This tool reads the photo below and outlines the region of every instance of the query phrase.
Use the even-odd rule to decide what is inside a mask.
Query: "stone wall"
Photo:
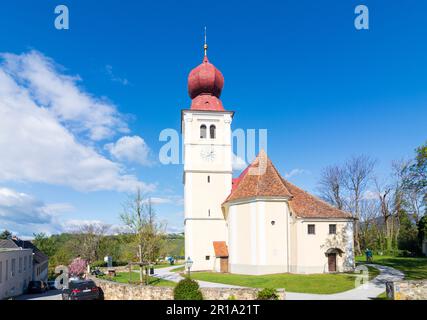
[[[94,278],[93,279],[96,283],[103,291],[105,300],[173,300],[173,287],[168,287],[145,286],[130,284],[126,284]]]
[[[168,287],[145,286],[130,284],[126,284],[93,278],[97,285],[103,289],[105,300],[173,300],[173,287]],[[231,297],[237,300],[255,300],[260,289],[252,288],[201,288],[201,291],[205,300],[226,300]],[[282,289],[278,289],[280,299],[285,300],[285,291]]]
[[[427,280],[414,280],[412,281],[405,281],[387,282],[386,287],[387,295],[389,299],[398,300],[427,300]]]
[[[205,300],[226,300],[232,297],[237,300],[255,300],[259,291],[262,289],[250,288],[201,288],[201,291]],[[284,301],[285,297],[285,289],[278,289],[279,299]]]

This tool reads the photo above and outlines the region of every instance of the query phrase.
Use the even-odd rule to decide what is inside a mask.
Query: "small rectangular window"
[[[14,257],[11,261],[11,276],[14,277],[16,272],[16,260]]]
[[[308,234],[313,235],[315,234],[315,225],[313,224],[309,224],[308,227]]]
[[[210,183],[210,176],[207,177],[207,182]]]
[[[336,224],[330,224],[329,227],[329,234],[336,234]]]
[[[210,256],[206,256],[205,258],[206,260],[210,260]]]

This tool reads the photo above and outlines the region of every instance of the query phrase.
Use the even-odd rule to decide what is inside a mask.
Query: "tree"
[[[4,230],[4,231],[0,233],[0,239],[4,240],[9,239],[12,237],[12,233],[7,230]]]
[[[161,223],[157,222],[155,212],[150,198],[146,199],[142,197],[140,190],[138,189],[135,195],[129,198],[127,202],[123,206],[123,212],[120,216],[122,221],[131,231],[134,236],[134,241],[137,245],[138,249],[137,255],[140,263],[149,264],[153,263],[158,259],[160,251],[163,245],[165,236],[165,226]],[[142,267],[140,267],[140,280],[142,283]],[[146,278],[146,284],[148,279]]]
[[[360,242],[362,248],[368,248],[373,249],[377,247],[378,241],[378,230],[380,229],[378,224],[379,212],[379,207],[377,199],[370,198],[366,198],[361,201],[360,231]]]
[[[356,219],[354,224],[355,246],[356,254],[361,254],[361,249],[359,237],[360,211],[361,203],[363,196],[372,177],[373,170],[376,162],[367,156],[361,155],[359,156],[354,156],[347,161],[344,168],[344,183],[349,193],[349,209],[353,214]]]
[[[332,165],[334,166],[329,166],[324,169],[321,174],[321,178],[319,184],[319,188],[322,198],[333,205],[342,210],[345,208],[344,188],[344,173],[342,168],[336,165]]]
[[[44,233],[35,233],[33,242],[36,247],[44,253],[50,258],[54,255],[57,249],[55,243],[51,237],[49,237]]]
[[[418,239],[420,248],[422,248],[422,244],[424,240],[427,240],[427,215],[424,215],[420,220],[417,227],[418,227]]]
[[[417,224],[422,215],[423,208],[426,208],[427,196],[427,142],[425,144],[416,149],[416,158],[407,163],[402,173],[402,177],[404,189],[405,190],[407,203],[415,217]]]
[[[410,216],[404,209],[399,212],[399,222],[400,228],[397,239],[398,243],[397,244],[399,249],[402,250],[409,251],[413,253],[419,252],[418,240],[417,238],[418,234],[417,225],[414,224]]]
[[[105,224],[97,223],[87,223],[80,226],[74,233],[78,236],[78,240],[75,244],[76,251],[78,255],[85,259],[90,263],[100,259],[99,253],[100,249],[100,244],[102,239],[110,228],[110,226]]]
[[[354,226],[354,238],[356,255],[361,253],[360,236],[360,230],[361,208],[364,195],[372,178],[375,161],[364,155],[351,157],[343,166],[332,165],[323,170],[319,184],[319,190],[323,199],[340,209],[351,212],[355,219]]]

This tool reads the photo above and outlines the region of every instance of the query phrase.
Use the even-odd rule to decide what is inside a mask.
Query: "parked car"
[[[55,285],[55,281],[48,281],[47,286],[48,286],[48,290],[55,290],[57,289]]]
[[[91,275],[100,276],[106,275],[102,272],[102,271],[97,268],[91,271]]]
[[[103,294],[101,288],[97,287],[94,281],[90,280],[80,280],[76,281],[70,281],[68,288],[63,289],[62,294],[62,299],[65,300],[103,300]]]
[[[48,287],[46,283],[42,281],[31,281],[29,282],[28,291],[30,293],[43,293],[47,291],[48,289]]]

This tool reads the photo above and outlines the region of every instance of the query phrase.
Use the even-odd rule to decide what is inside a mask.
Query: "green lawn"
[[[116,277],[110,277],[106,276],[98,277],[101,279],[108,280],[121,283],[129,283],[129,272],[119,272]],[[177,284],[176,283],[171,281],[161,279],[153,277],[149,277],[149,285],[154,286],[164,286],[173,287]],[[136,272],[132,272],[131,275],[131,282],[134,283],[139,283],[140,279],[140,275]]]
[[[177,267],[181,266],[179,264],[173,265],[172,265],[168,263],[163,263],[165,264],[158,264],[154,265],[154,269],[158,269],[170,267],[177,266]],[[135,270],[139,270],[140,267],[136,265],[132,267],[134,271]]]
[[[389,300],[387,296],[386,292],[384,292],[382,293],[375,298],[372,298],[372,300]]]
[[[414,280],[427,279],[427,258],[418,257],[414,258],[410,257],[401,257],[383,256],[379,256],[375,255],[373,258],[373,263],[392,267],[403,272],[405,275],[405,279],[410,280]],[[360,263],[366,263],[366,258],[363,256],[356,257],[356,261]]]
[[[231,274],[225,274],[209,272],[195,272],[191,274],[191,278],[198,280],[234,285],[259,288],[283,288],[287,291],[292,292],[323,294],[331,294],[350,290],[355,288],[355,274],[313,274],[309,275],[291,274],[279,274],[255,276]]]

